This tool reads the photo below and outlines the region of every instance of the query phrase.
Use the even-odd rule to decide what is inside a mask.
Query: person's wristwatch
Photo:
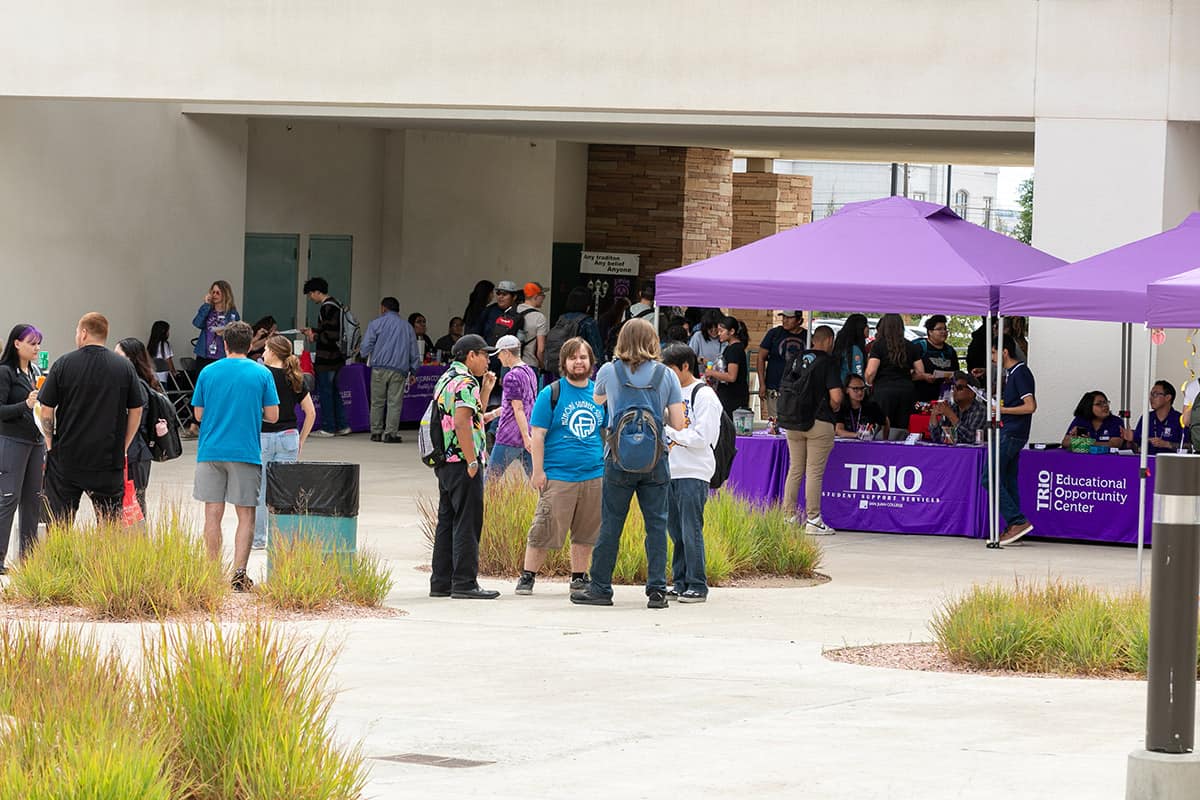
[[[467,463],[468,469],[474,468],[478,470],[479,464],[478,459]]]

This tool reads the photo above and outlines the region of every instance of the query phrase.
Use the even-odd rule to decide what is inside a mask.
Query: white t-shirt
[[[639,301],[639,302],[630,307],[628,314],[629,318],[643,318],[653,322],[653,313],[647,314],[644,317],[639,317],[640,314],[647,311],[652,311],[654,307],[652,304]]]
[[[151,359],[160,360],[164,363],[173,357],[173,351],[168,341],[164,341],[159,344],[157,353],[151,354]],[[160,384],[165,386],[170,374],[169,371],[156,371],[155,374]]]
[[[1200,390],[1200,379],[1189,381],[1184,391],[1183,400],[1183,407],[1187,408],[1193,405]]]
[[[517,312],[529,311],[524,320],[524,333],[525,343],[522,348],[521,358],[527,364],[535,368],[540,368],[536,355],[536,340],[538,336],[544,336],[548,335],[550,328],[547,318],[541,311],[528,304],[520,304],[517,308]]]
[[[701,382],[695,382],[689,386],[681,388],[685,413],[685,426],[683,430],[676,430],[666,425],[666,436],[669,446],[669,464],[672,479],[689,478],[710,481],[716,469],[714,448],[718,440],[723,407],[714,390]],[[691,403],[695,390],[695,406]]]

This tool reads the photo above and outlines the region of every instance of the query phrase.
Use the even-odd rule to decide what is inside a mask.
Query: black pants
[[[46,463],[45,490],[51,520],[69,523],[73,521],[83,494],[87,492],[99,520],[120,520],[124,493],[124,476],[122,470],[110,471],[93,471],[71,470],[60,463],[57,449],[52,449],[47,455]]]
[[[43,468],[45,453],[44,444],[5,437],[0,437],[0,566],[5,563],[13,519],[19,513],[19,544],[21,557],[27,556],[36,541],[41,512]]]
[[[431,591],[456,591],[471,590],[477,587],[478,558],[483,516],[483,474],[481,469],[474,478],[469,477],[465,462],[455,462],[436,468],[439,487],[439,508],[432,560]]]
[[[876,383],[874,387],[873,398],[887,417],[892,429],[908,429],[911,416],[914,412],[915,394],[914,386],[911,381],[902,381],[898,382]]]

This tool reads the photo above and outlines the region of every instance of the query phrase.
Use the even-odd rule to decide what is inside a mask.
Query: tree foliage
[[[1034,179],[1030,177],[1022,182],[1018,188],[1019,195],[1018,200],[1021,209],[1018,221],[1014,231],[1015,238],[1027,244],[1031,244],[1032,239],[1033,219]]]

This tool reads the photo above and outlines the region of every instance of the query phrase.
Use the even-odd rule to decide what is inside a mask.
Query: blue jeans
[[[522,447],[507,445],[495,443],[489,459],[487,473],[487,478],[495,478],[504,474],[510,464],[519,459],[528,478],[532,472],[532,455]]]
[[[1023,440],[1004,437],[1003,432],[1000,438],[999,467],[999,502],[1001,515],[1009,525],[1024,524],[1028,519],[1021,513],[1018,486],[1018,467],[1019,457],[1027,442]]]
[[[265,502],[267,464],[271,462],[295,463],[298,459],[299,451],[299,434],[296,429],[286,431],[270,433],[260,433],[262,475],[255,518],[253,544],[256,548],[265,546],[267,541],[268,514]]]
[[[340,394],[337,388],[337,378],[338,370],[315,372],[316,386],[320,408],[321,429],[332,434],[347,427],[345,413]]]
[[[682,594],[686,590],[692,590],[706,596],[708,592],[706,580],[703,528],[704,521],[703,514],[709,490],[709,482],[698,479],[683,478],[671,480],[669,484],[669,502],[667,528],[673,544],[672,567],[673,582],[676,591]]]
[[[636,494],[645,522],[646,533],[645,548],[648,565],[646,592],[665,591],[667,524],[667,513],[670,479],[668,462],[665,453],[651,473],[634,473],[623,471],[606,462],[603,484],[602,519],[600,532],[593,553],[590,571],[592,594],[601,597],[611,597],[613,592],[611,583],[619,548],[620,540],[632,498]]]

